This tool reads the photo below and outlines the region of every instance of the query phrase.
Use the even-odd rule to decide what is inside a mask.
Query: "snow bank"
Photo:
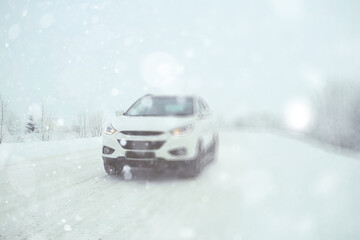
[[[101,138],[86,138],[84,139],[62,140],[57,141],[43,142],[19,143],[5,143],[0,145],[0,166],[1,168],[9,164],[16,164],[22,161],[32,159],[44,158],[48,158],[60,155],[64,155],[75,152],[80,152],[89,150],[93,150],[94,148],[98,148],[100,153]]]

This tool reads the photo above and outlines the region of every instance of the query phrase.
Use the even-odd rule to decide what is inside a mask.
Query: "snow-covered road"
[[[150,170],[132,170],[132,180],[126,181],[122,176],[110,177],[104,173],[100,152],[101,139],[88,139],[30,144],[5,144],[0,146],[0,239],[170,239],[287,239],[360,239],[360,161],[326,152],[300,141],[285,138],[267,133],[242,132],[237,130],[223,130],[220,134],[220,148],[218,161],[209,165],[197,179],[183,179],[173,176],[170,171],[160,175]]]

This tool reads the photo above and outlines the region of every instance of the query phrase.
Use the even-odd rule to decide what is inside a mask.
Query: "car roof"
[[[146,96],[153,97],[166,97],[183,98],[183,97],[186,98],[184,97],[189,98],[194,98],[192,99],[198,98],[197,96],[193,95],[180,95],[182,94],[177,95],[173,95],[159,94],[147,94],[142,97],[148,97]]]

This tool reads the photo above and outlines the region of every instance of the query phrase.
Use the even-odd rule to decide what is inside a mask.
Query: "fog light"
[[[183,156],[187,154],[187,152],[186,148],[179,148],[171,150],[170,149],[169,153],[176,156]]]
[[[127,142],[125,139],[120,139],[122,140],[118,140],[121,146],[124,146],[122,147],[126,146]]]
[[[103,154],[112,154],[115,150],[106,146],[104,146],[103,149]]]

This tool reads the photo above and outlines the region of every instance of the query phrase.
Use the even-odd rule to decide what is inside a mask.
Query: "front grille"
[[[164,143],[166,141],[135,141],[121,140],[119,139],[118,141],[120,144],[124,149],[135,150],[156,150],[160,148]]]
[[[145,159],[150,159],[155,158],[155,153],[153,152],[136,152],[129,151],[125,152],[125,157],[128,158]]]
[[[121,131],[121,133],[125,135],[140,136],[154,136],[163,134],[163,132],[157,131]]]

